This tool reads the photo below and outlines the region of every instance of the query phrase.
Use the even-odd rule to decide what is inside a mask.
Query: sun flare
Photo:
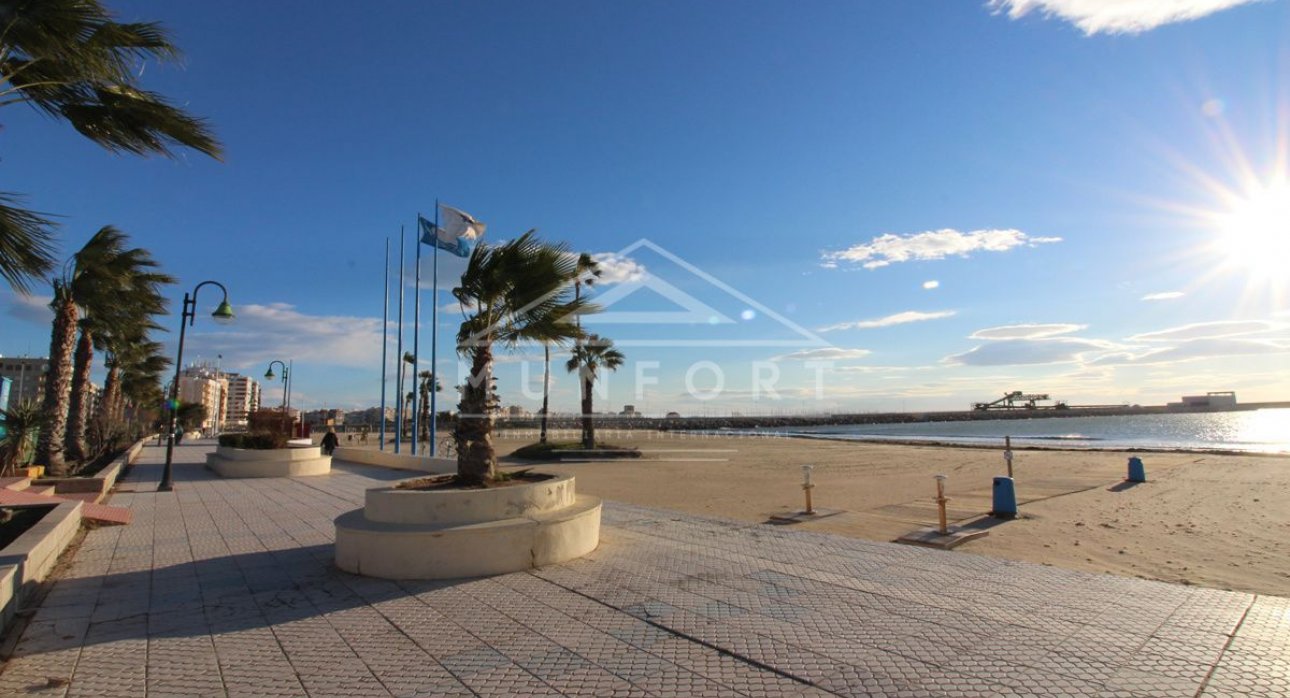
[[[1227,264],[1260,277],[1276,275],[1290,276],[1290,182],[1279,179],[1232,202],[1227,212],[1216,216],[1220,234],[1218,247]]]

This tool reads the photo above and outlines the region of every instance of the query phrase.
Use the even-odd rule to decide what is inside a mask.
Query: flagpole
[[[433,252],[432,291],[432,338],[431,343],[432,365],[432,373],[430,389],[430,420],[429,431],[430,443],[430,457],[437,457],[437,419],[436,400],[437,386],[439,382],[437,358],[437,332],[438,328],[437,315],[437,301],[438,297],[437,270],[438,245],[435,243]],[[439,202],[436,198],[435,207],[435,233],[437,238],[439,221]]]
[[[398,316],[399,314],[396,356],[396,431],[394,446],[394,453],[399,455],[400,451],[403,422],[403,349],[404,286],[405,250],[405,231],[401,225],[400,236],[400,258]]]
[[[414,228],[414,236],[416,252],[415,273],[413,348],[412,379],[412,385],[413,401],[411,455],[416,456],[419,436],[419,405],[420,397],[417,383],[419,363],[419,306],[421,294],[420,283],[421,264],[420,266],[421,248],[419,225],[420,215],[418,211],[418,220]]]
[[[385,242],[385,256],[383,290],[383,315],[382,368],[380,420],[380,428],[379,449],[384,452],[385,446],[386,417],[388,352],[388,322],[389,300],[388,284],[389,278],[389,240],[387,235]]]

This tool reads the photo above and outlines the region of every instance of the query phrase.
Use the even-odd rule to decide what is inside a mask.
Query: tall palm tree
[[[128,318],[131,312],[138,312],[129,304],[138,288],[147,288],[171,281],[170,277],[150,270],[157,265],[145,250],[127,248],[128,236],[111,226],[104,226],[65,264],[63,274],[53,280],[54,294],[50,306],[54,313],[49,356],[50,367],[45,382],[45,393],[42,407],[48,424],[41,432],[37,450],[37,458],[55,474],[66,473],[64,447],[72,401],[73,357],[78,321],[86,308],[86,315],[110,324],[113,318]],[[83,420],[83,412],[78,403],[77,412]]]
[[[95,349],[106,350],[111,334],[136,337],[161,327],[152,319],[166,311],[167,302],[161,291],[161,286],[175,282],[170,276],[154,271],[159,266],[145,249],[125,249],[129,237],[110,226],[102,229],[99,234],[104,238],[92,286],[76,299],[85,311],[78,323],[80,334],[74,354],[73,368],[64,456],[70,460],[82,460],[86,457],[85,434],[90,416],[88,412],[90,376]]]
[[[592,334],[574,348],[566,366],[569,372],[578,371],[581,386],[582,430],[582,446],[586,449],[595,449],[595,439],[593,417],[593,390],[598,371],[602,369],[613,371],[622,365],[625,359],[624,355],[613,347],[612,340]]]
[[[182,56],[161,27],[154,23],[121,23],[97,0],[0,0],[0,107],[25,104],[50,117],[69,123],[79,133],[111,151],[172,156],[176,146],[188,147],[218,159],[221,148],[204,121],[165,101],[160,95],[139,88],[141,69],[146,61],[175,62]],[[31,280],[47,273],[55,265],[52,243],[54,225],[41,215],[19,208],[16,195],[0,192],[0,273],[15,289],[26,291]]]
[[[430,406],[430,395],[432,389],[435,393],[442,391],[442,385],[435,377],[433,371],[423,370],[417,374],[419,379],[418,387],[419,399],[419,423],[420,437],[422,441],[429,442]]]
[[[580,332],[571,319],[587,304],[572,297],[572,284],[576,277],[576,259],[569,255],[565,246],[541,242],[531,230],[515,239],[498,245],[481,244],[474,251],[453,295],[462,305],[474,308],[461,325],[458,335],[458,353],[471,360],[471,374],[461,388],[461,399],[455,433],[458,456],[458,479],[467,484],[480,483],[495,476],[496,459],[491,438],[495,405],[491,395],[494,346],[513,347],[525,342],[562,343],[576,337]]]

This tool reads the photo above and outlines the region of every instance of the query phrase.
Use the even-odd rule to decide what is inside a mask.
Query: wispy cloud
[[[1056,17],[1072,23],[1087,35],[1102,33],[1140,33],[1163,25],[1193,20],[1234,7],[1260,1],[1256,0],[989,0],[988,5],[993,11],[1005,13],[1012,19],[1018,19],[1036,10],[1046,17]]]
[[[53,313],[49,306],[53,296],[26,295],[19,293],[10,293],[7,314],[16,319],[38,325],[49,325],[53,319]]]
[[[282,303],[263,304],[238,305],[236,323],[229,326],[229,331],[212,332],[206,331],[190,332],[187,355],[223,355],[226,366],[236,368],[262,365],[274,359],[361,368],[379,368],[381,347],[381,318],[310,315],[299,312],[293,305]]]
[[[818,332],[827,332],[841,330],[878,328],[934,320],[954,316],[957,311],[948,310],[944,311],[925,312],[917,311],[907,311],[876,319],[836,324],[820,328]]]
[[[963,232],[949,228],[906,235],[885,234],[874,238],[870,242],[856,245],[841,251],[827,252],[822,255],[821,265],[832,269],[843,263],[859,265],[866,269],[875,269],[899,262],[937,260],[952,256],[968,257],[975,252],[1003,252],[1022,246],[1031,247],[1061,241],[1060,237],[1033,237],[1014,229],[989,229]]]
[[[1072,337],[1052,337],[1035,339],[1013,339],[989,342],[962,353],[946,357],[943,362],[952,365],[975,366],[998,366],[1067,363],[1081,361],[1086,354],[1117,349],[1118,345],[1101,340]]]
[[[940,286],[940,282],[936,280],[930,280],[923,282],[922,289],[929,290],[935,289]]]
[[[771,361],[824,361],[854,359],[862,358],[872,353],[870,350],[860,349],[848,349],[837,347],[819,348],[802,350],[779,356],[773,357]]]
[[[1172,328],[1139,334],[1129,337],[1127,341],[1136,342],[1165,342],[1234,337],[1269,332],[1283,327],[1268,321],[1215,321],[1190,324]]]
[[[1168,292],[1164,292],[1152,293],[1142,296],[1140,300],[1145,301],[1157,301],[1177,299],[1185,296],[1185,293],[1178,291],[1170,291]]]
[[[1200,338],[1181,342],[1174,346],[1148,350],[1140,353],[1126,352],[1118,352],[1099,357],[1089,363],[1093,365],[1152,364],[1172,363],[1220,357],[1265,355],[1290,353],[1290,340],[1260,338],[1229,337],[1225,338]]]
[[[1023,324],[993,327],[978,330],[968,337],[972,339],[997,340],[1026,339],[1037,339],[1067,334],[1085,329],[1085,325],[1065,323],[1043,323],[1041,324]]]

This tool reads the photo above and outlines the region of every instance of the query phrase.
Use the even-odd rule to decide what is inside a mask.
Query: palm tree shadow
[[[393,581],[351,575],[334,567],[334,545],[320,545],[236,554],[191,561],[154,569],[95,576],[64,578],[56,582],[31,618],[12,654],[14,658],[114,642],[148,639],[189,638],[267,628],[477,581],[478,578],[429,581]]]

